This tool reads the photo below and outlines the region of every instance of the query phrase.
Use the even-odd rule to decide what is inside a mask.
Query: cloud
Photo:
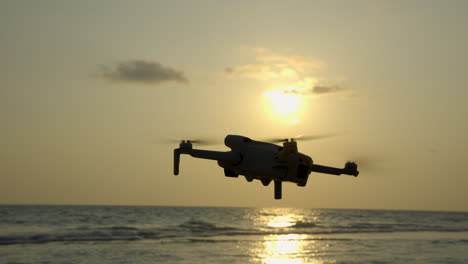
[[[173,81],[181,83],[188,83],[188,79],[185,77],[184,72],[165,66],[157,62],[146,61],[142,60],[133,60],[131,61],[117,63],[111,67],[105,66],[101,66],[100,77],[115,82],[127,82],[149,84],[158,84],[164,82]]]
[[[274,63],[279,66],[283,65],[295,69],[296,71],[303,72],[308,68],[313,68],[317,69],[323,66],[323,62],[315,60],[308,59],[304,57],[294,56],[290,56],[279,54],[271,53],[269,54],[258,55],[257,59],[266,63]]]
[[[244,47],[244,51],[247,51],[253,58],[252,63],[233,66],[225,67],[224,71],[224,75],[229,78],[236,79],[253,79],[283,85],[282,88],[273,89],[285,94],[294,94],[304,96],[316,96],[329,95],[341,93],[350,98],[355,95],[352,89],[346,88],[336,84],[336,82],[341,82],[343,78],[337,79],[334,81],[324,80],[318,77],[318,71],[322,68],[325,63],[321,61],[300,56],[283,54],[277,53],[262,47]]]
[[[294,70],[284,67],[279,68],[277,67],[264,64],[247,64],[245,65],[226,67],[224,71],[225,75],[230,78],[246,78],[262,80],[269,80],[277,78],[284,77],[288,78],[296,76],[296,72]]]
[[[224,74],[230,78],[247,78],[261,80],[269,80],[281,78],[286,79],[296,79],[305,72],[310,69],[316,69],[322,67],[323,62],[298,56],[293,56],[276,53],[264,48],[258,47],[252,47],[247,50],[254,55],[254,63],[225,67]]]
[[[313,87],[312,88],[312,93],[317,94],[327,94],[341,92],[346,90],[346,89],[337,85],[318,85]]]
[[[337,85],[314,85],[310,87],[287,87],[289,88],[282,89],[282,93],[286,94],[307,95],[323,95],[347,91],[348,89],[342,87]]]
[[[259,47],[251,47],[250,50],[254,55],[257,60],[266,63],[273,63],[279,65],[286,65],[293,68],[297,71],[302,72],[308,68],[313,68],[317,69],[322,67],[324,65],[323,61],[312,59],[302,56],[288,55],[274,52],[265,48]]]

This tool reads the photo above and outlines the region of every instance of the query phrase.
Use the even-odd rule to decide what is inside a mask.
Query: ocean
[[[100,263],[219,263],[314,264],[337,263],[468,263],[468,212],[444,212],[365,210],[276,208],[170,207],[130,206],[9,206],[0,206],[0,263]]]

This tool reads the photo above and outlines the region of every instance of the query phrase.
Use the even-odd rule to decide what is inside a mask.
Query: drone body
[[[187,154],[193,157],[206,159],[217,160],[219,166],[223,168],[225,176],[230,177],[237,177],[242,174],[249,182],[255,179],[260,180],[264,186],[268,186],[272,180],[275,184],[275,199],[281,199],[282,195],[282,182],[286,181],[295,183],[299,186],[306,186],[309,175],[312,171],[336,175],[344,174],[356,176],[359,174],[356,163],[352,162],[347,162],[344,168],[337,168],[319,165],[314,164],[312,159],[306,155],[298,152],[297,143],[294,139],[287,139],[281,140],[284,146],[279,146],[275,144],[252,140],[247,137],[235,135],[228,135],[225,139],[225,145],[232,150],[226,152],[192,149],[192,141],[182,141],[177,149],[174,150],[174,174],[178,176],[179,172],[180,154]]]

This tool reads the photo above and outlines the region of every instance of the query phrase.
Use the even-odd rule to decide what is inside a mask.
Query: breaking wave
[[[0,245],[60,242],[77,242],[133,240],[143,240],[145,239],[154,240],[189,241],[196,242],[200,238],[216,238],[215,243],[223,240],[216,239],[220,236],[235,238],[233,237],[260,235],[258,236],[275,235],[279,235],[297,233],[309,235],[330,234],[398,232],[468,232],[467,228],[444,227],[433,225],[399,224],[388,224],[358,223],[346,226],[327,226],[309,222],[298,222],[294,225],[287,228],[265,229],[251,228],[253,229],[244,229],[226,226],[221,226],[211,223],[192,219],[183,223],[173,226],[169,226],[162,228],[140,228],[132,226],[80,227],[58,231],[51,231],[44,233],[23,233],[0,236]]]

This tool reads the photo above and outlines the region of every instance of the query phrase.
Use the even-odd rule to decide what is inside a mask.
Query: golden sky
[[[467,179],[464,164],[468,154],[467,90],[468,2],[461,1],[106,1],[4,1],[0,2],[0,123],[0,204],[118,204],[141,205],[266,206],[440,210],[468,210]],[[299,143],[299,150],[320,164],[341,167],[347,160],[357,160],[361,173],[359,178],[312,173],[305,188],[284,184],[283,201],[274,201],[272,187],[264,187],[257,181],[248,184],[244,178],[226,178],[215,162],[182,156],[180,177],[172,176],[172,150],[178,145],[161,143],[165,139],[211,138],[221,143],[227,134],[239,134],[256,139],[330,133],[338,136],[320,141]],[[222,144],[207,149],[227,150]]]

